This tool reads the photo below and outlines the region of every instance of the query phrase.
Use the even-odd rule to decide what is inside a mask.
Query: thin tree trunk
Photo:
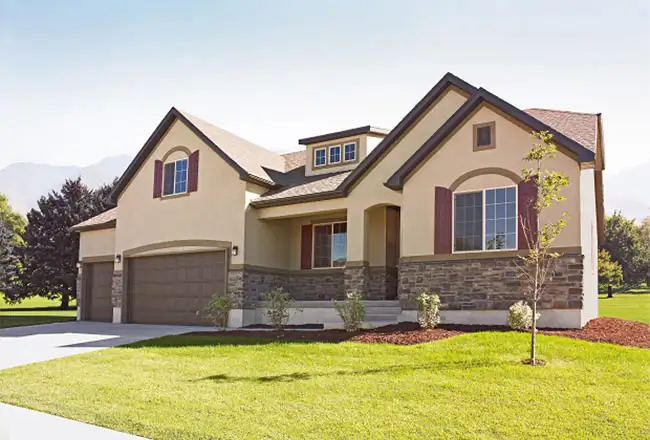
[[[531,349],[530,354],[531,364],[535,366],[536,360],[536,319],[537,311],[536,313],[537,305],[536,301],[533,301],[533,305],[532,309],[533,313],[532,320],[531,343]]]
[[[66,293],[62,293],[61,300],[61,304],[60,308],[65,310],[69,308],[69,303],[70,297],[69,293],[65,292]]]

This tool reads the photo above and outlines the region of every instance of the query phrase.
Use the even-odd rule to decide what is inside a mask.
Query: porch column
[[[355,291],[359,292],[364,298],[367,294],[369,281],[368,256],[368,240],[367,236],[369,217],[367,210],[355,209],[348,209],[347,214],[347,262],[344,271],[344,286],[346,294]]]

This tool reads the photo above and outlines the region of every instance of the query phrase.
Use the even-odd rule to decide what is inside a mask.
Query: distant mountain
[[[95,164],[86,167],[70,166],[60,166],[31,163],[18,163],[12,164],[0,171],[0,192],[6,195],[14,210],[24,214],[34,207],[38,199],[50,191],[59,189],[65,180],[69,178],[76,178],[80,176],[85,183],[92,188],[98,187],[105,183],[111,182],[114,178],[121,176],[133,157],[122,155],[106,158]]]

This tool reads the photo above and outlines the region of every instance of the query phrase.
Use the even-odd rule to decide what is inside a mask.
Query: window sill
[[[160,197],[160,200],[164,200],[180,198],[189,196],[192,193],[186,192],[184,193],[172,194],[168,195],[164,195]]]
[[[496,149],[496,145],[477,146],[475,145],[473,149],[474,152],[478,152],[487,150],[491,150]]]

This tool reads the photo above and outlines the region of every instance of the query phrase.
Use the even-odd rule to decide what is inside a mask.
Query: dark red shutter
[[[442,187],[435,187],[435,197],[434,228],[434,254],[448,254],[452,253],[452,192],[446,188]]]
[[[194,192],[198,190],[198,178],[199,152],[198,150],[194,152],[189,156],[188,167],[188,192]]]
[[[536,212],[534,208],[534,204],[537,199],[537,188],[534,181],[523,181],[518,184],[518,249],[523,250],[529,249],[529,240],[533,241],[536,240],[537,232]]]
[[[153,198],[160,198],[162,195],[162,190],[163,168],[163,163],[159,160],[155,161],[154,169]]]
[[[312,225],[303,225],[301,231],[301,269],[312,269]]]

